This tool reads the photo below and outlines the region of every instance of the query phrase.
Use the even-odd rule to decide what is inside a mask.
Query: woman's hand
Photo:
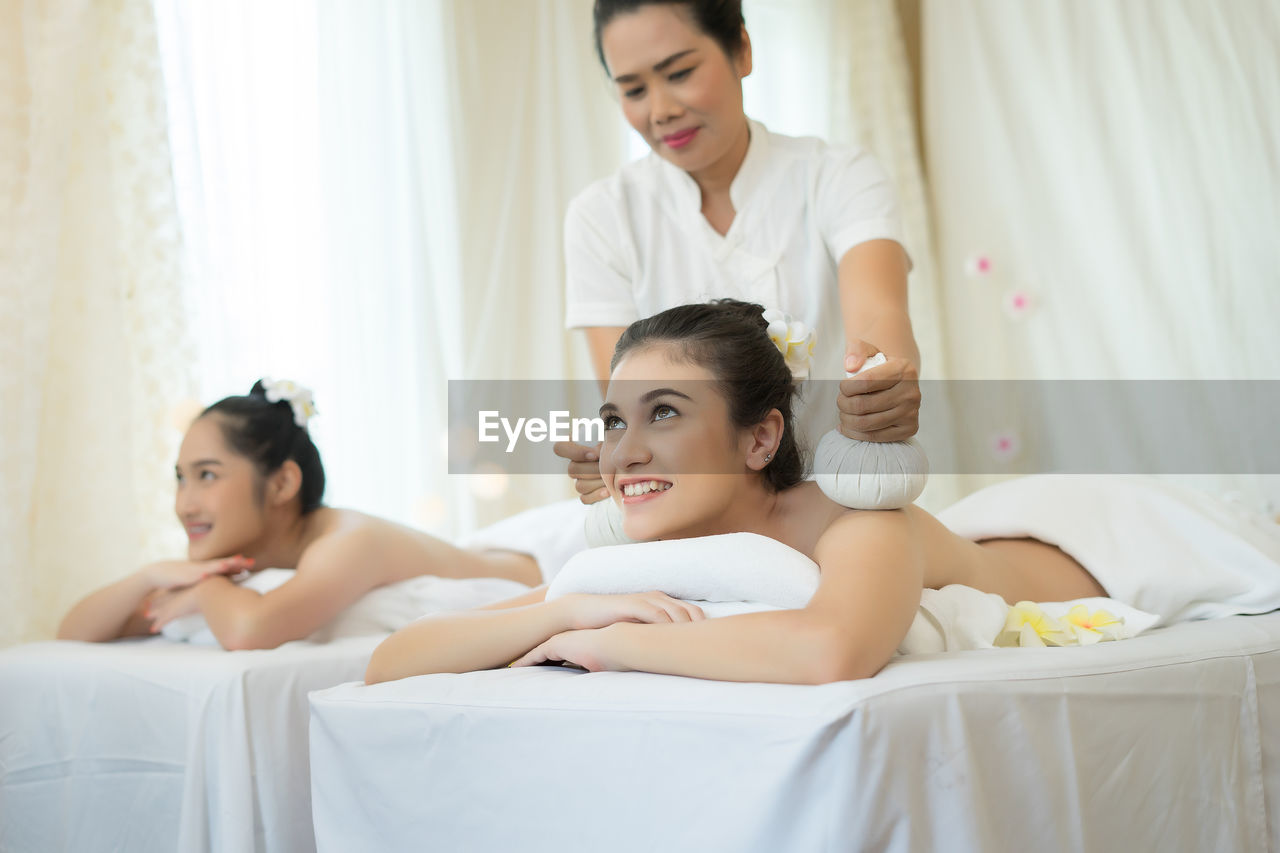
[[[840,432],[848,438],[864,441],[883,442],[904,441],[918,432],[921,396],[917,368],[910,360],[886,355],[887,362],[856,376],[841,381],[837,406],[840,412]],[[858,340],[849,345],[845,363],[845,372],[854,373],[868,358],[880,351],[874,345]]]
[[[189,587],[166,589],[156,594],[150,601],[144,614],[152,623],[150,629],[151,633],[159,633],[164,626],[173,620],[199,611],[198,591],[194,585]]]
[[[151,564],[141,569],[140,573],[154,589],[165,590],[180,589],[190,587],[207,577],[219,574],[232,575],[253,569],[254,563],[252,559],[238,555],[236,556],[196,562],[188,561],[164,561]]]
[[[607,671],[627,671],[625,667],[609,653],[607,629],[590,629],[569,631],[555,635],[510,664],[511,667],[533,666],[548,662],[566,662],[592,672]]]
[[[700,621],[706,618],[699,607],[676,599],[658,591],[640,593],[608,595],[598,594],[569,594],[558,600],[565,613],[566,626],[568,630],[579,630],[601,628],[618,622],[663,623]]]
[[[556,443],[553,448],[555,454],[569,461],[568,474],[573,479],[581,501],[585,504],[589,505],[609,497],[599,470],[599,445],[592,447],[566,441]]]

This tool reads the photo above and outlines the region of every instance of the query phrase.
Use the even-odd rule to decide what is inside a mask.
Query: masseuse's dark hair
[[[631,13],[646,5],[677,5],[686,7],[699,29],[716,41],[730,58],[736,57],[743,46],[743,33],[744,21],[740,0],[595,0],[593,12],[595,45],[601,63],[607,68],[602,46],[602,33],[610,21],[619,14]]]
[[[306,514],[320,507],[325,486],[325,475],[319,452],[312,440],[307,429],[296,424],[290,402],[283,400],[273,403],[268,400],[261,380],[256,382],[248,395],[226,397],[205,409],[200,417],[217,414],[224,439],[232,450],[252,461],[260,475],[266,477],[278,470],[286,461],[293,460],[300,468],[302,475],[299,493],[302,514]]]
[[[774,408],[783,415],[784,428],[780,444],[762,473],[767,486],[778,492],[800,483],[805,477],[804,460],[795,436],[793,406],[797,386],[782,354],[770,339],[761,306],[727,298],[707,303],[682,305],[630,324],[618,340],[611,363],[611,371],[629,350],[656,343],[676,344],[682,357],[709,370],[729,404],[730,419],[737,428],[749,428],[763,421]]]

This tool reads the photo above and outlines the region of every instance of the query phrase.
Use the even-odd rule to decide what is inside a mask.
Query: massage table
[[[1178,623],[1126,640],[1082,647],[989,649],[899,656],[874,678],[817,686],[719,682],[644,673],[588,673],[563,666],[423,676],[371,686],[351,682],[311,694],[311,776],[315,837],[321,853],[406,850],[525,851],[742,851],[1261,850],[1280,848],[1280,613]]]

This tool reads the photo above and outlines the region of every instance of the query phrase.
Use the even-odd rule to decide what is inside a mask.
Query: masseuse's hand
[[[569,631],[553,636],[512,663],[511,667],[535,666],[544,663],[566,662],[592,672],[607,671],[626,671],[623,666],[609,654],[606,629]]]
[[[573,479],[582,503],[591,505],[609,496],[599,469],[599,455],[600,445],[590,446],[565,441],[555,443],[553,450],[560,457],[569,460],[568,474]]]
[[[252,559],[237,555],[235,556],[204,561],[186,561],[178,560],[153,563],[141,569],[140,573],[153,588],[166,590],[190,587],[206,577],[217,574],[233,575],[253,568],[254,563]]]
[[[629,594],[570,594],[558,599],[565,611],[564,625],[572,629],[585,629],[600,628],[619,622],[653,623],[702,621],[706,617],[699,607],[671,597],[659,591]]]
[[[886,362],[855,377],[842,380],[837,405],[840,412],[840,433],[855,440],[879,442],[905,441],[919,430],[919,413],[921,398],[918,380],[918,371],[914,364],[906,359],[888,356]],[[847,373],[856,372],[868,358],[880,351],[875,345],[858,340],[848,346],[844,367]]]

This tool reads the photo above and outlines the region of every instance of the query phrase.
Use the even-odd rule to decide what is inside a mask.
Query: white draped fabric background
[[[150,0],[33,2],[0,4],[0,645],[51,635],[66,606],[90,588],[175,548],[170,471],[177,444],[170,420],[171,401],[191,395],[190,362],[180,301],[180,229],[174,198],[156,31]]]
[[[1194,0],[1036,0],[927,0],[923,6],[924,126],[943,303],[952,377],[968,379],[1280,379],[1280,5],[1271,0],[1204,3]],[[1181,477],[1188,482],[1274,512],[1280,509],[1280,476],[1223,475]],[[1027,435],[1018,412],[994,412],[985,438],[1006,434],[1022,452],[1009,460],[1052,470],[1057,434]],[[1235,410],[1208,408],[1182,412],[1168,425],[1195,440],[1233,441]],[[1122,428],[1127,419],[1122,398],[1098,419],[1122,425],[1099,437],[1098,458],[1143,461],[1145,436]],[[1001,463],[981,441],[966,447],[968,470],[999,472]],[[991,261],[986,276],[966,276],[966,261],[981,254]],[[1018,292],[1027,296],[1029,309],[1009,312],[1007,301]],[[1048,383],[1043,406],[1056,406]]]

